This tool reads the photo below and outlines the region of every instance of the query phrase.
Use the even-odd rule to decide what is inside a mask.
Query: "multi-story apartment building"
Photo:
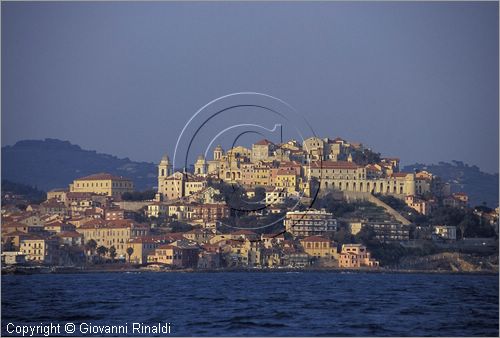
[[[298,183],[299,179],[297,175],[295,170],[291,169],[281,169],[277,171],[276,176],[275,186],[280,190],[285,191],[288,193],[292,193],[298,191]]]
[[[324,210],[311,210],[313,209],[305,211],[297,211],[287,212],[284,222],[286,231],[297,237],[318,236],[322,235],[328,232],[337,231],[337,220],[333,217],[332,213],[329,213]]]
[[[215,222],[225,218],[229,217],[230,213],[230,209],[226,204],[220,203],[214,204],[203,204],[195,205],[193,209],[193,214],[191,218],[201,220],[204,222]]]
[[[361,220],[349,222],[349,229],[351,234],[355,235],[361,231],[364,227],[370,227],[374,232],[377,239],[382,242],[394,242],[409,241],[409,226],[393,221],[376,222],[372,222]]]

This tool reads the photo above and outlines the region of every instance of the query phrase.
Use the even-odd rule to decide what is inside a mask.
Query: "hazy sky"
[[[497,2],[479,3],[395,3],[325,2],[311,3],[181,3],[163,2],[141,3],[10,3],[2,2],[2,146],[24,139],[60,138],[90,149],[136,160],[157,161],[165,151],[171,156],[179,133],[190,116],[206,103],[222,95],[240,91],[262,92],[284,99],[303,114],[319,136],[339,136],[368,145],[387,156],[399,156],[403,163],[461,160],[490,172],[498,172],[499,151],[498,6]]]

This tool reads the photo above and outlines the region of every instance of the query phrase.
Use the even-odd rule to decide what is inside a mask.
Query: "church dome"
[[[164,154],[161,160],[161,162],[170,162],[169,158],[167,154]]]

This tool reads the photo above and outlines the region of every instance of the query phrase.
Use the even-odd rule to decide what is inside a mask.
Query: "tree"
[[[105,248],[107,247],[101,245],[97,248],[97,252],[99,256],[104,256],[108,252],[108,248]]]
[[[90,254],[93,254],[95,251],[97,247],[97,243],[94,239],[90,239],[85,245],[85,248],[87,252],[90,252]]]
[[[113,246],[112,245],[109,249],[109,253],[110,257],[114,260],[117,255],[116,248]]]
[[[131,256],[132,255],[134,251],[132,247],[128,247],[126,250],[127,256],[128,254],[128,260],[130,264]]]
[[[189,231],[193,229],[193,226],[190,224],[179,221],[174,221],[169,224],[170,228],[171,226],[172,232],[185,232]]]
[[[146,191],[139,192],[141,191],[127,192],[122,194],[122,199],[126,201],[134,201],[151,200],[155,197],[156,191],[154,190],[146,190]]]

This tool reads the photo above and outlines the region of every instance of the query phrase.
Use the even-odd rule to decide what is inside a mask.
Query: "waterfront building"
[[[46,239],[42,237],[37,235],[29,234],[21,238],[19,247],[20,251],[26,255],[26,260],[40,263],[44,263],[48,264],[52,263],[56,263],[55,253],[57,249],[57,241],[50,239]]]
[[[133,250],[132,254],[130,257],[130,262],[137,264],[145,264],[148,262],[147,258],[150,254],[154,253],[154,250],[167,243],[171,242],[171,238],[164,236],[145,236],[139,237],[131,238],[128,243],[127,247],[131,247]]]
[[[128,243],[131,238],[147,236],[150,230],[147,226],[138,224],[131,220],[119,220],[115,221],[106,221],[104,224],[100,223],[93,223],[89,222],[79,227],[76,231],[83,234],[85,244],[91,239],[95,240],[98,246],[104,246],[109,249],[112,245],[116,248],[117,257],[125,258],[127,256],[126,251],[128,247]]]
[[[172,244],[165,244],[167,245],[162,245],[155,249],[154,253],[147,255],[147,261],[149,264],[154,263],[158,264],[158,263],[167,265],[172,267],[179,268],[193,268],[197,267],[198,259],[199,248],[194,246],[184,246]]]
[[[26,263],[26,254],[22,252],[18,251],[3,251],[1,255],[1,261],[2,265],[16,265],[20,264],[21,265],[25,263]]]
[[[305,253],[314,258],[338,259],[337,248],[336,244],[331,242],[332,241],[321,236],[309,236],[300,240],[301,245]]]
[[[379,267],[379,262],[371,258],[371,254],[367,250],[365,246],[360,244],[343,244],[340,254],[339,263],[339,268],[349,268],[372,267]]]

